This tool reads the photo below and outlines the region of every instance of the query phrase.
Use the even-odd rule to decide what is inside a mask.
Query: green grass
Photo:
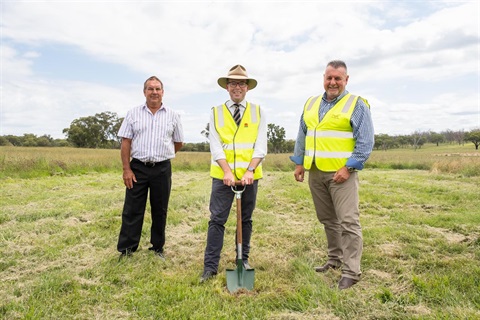
[[[326,240],[322,226],[316,219],[307,183],[295,183],[292,170],[266,170],[265,177],[260,181],[250,262],[255,268],[255,286],[253,291],[230,294],[226,289],[225,269],[235,267],[235,218],[233,209],[226,227],[225,243],[218,276],[210,282],[199,284],[209,216],[209,195],[211,184],[208,172],[203,167],[208,158],[197,156],[198,164],[184,155],[174,162],[173,187],[167,225],[166,261],[162,262],[148,250],[150,219],[147,208],[140,248],[131,258],[119,260],[116,243],[120,226],[124,192],[120,171],[113,166],[104,172],[93,167],[80,169],[84,162],[106,163],[113,154],[119,166],[118,151],[103,157],[102,150],[96,160],[89,152],[70,158],[63,154],[67,168],[77,166],[79,170],[54,175],[34,174],[34,169],[27,179],[8,173],[0,182],[0,319],[479,319],[480,312],[480,177],[434,170],[368,168],[360,173],[361,220],[364,238],[364,252],[362,260],[362,280],[349,290],[339,291],[335,288],[341,274],[337,270],[324,274],[315,274],[313,267],[326,261]],[[436,157],[425,152],[415,162]],[[37,153],[36,157],[51,159],[52,155]],[[271,162],[280,161],[277,155],[272,155]],[[190,168],[182,167],[182,161],[190,163]]]

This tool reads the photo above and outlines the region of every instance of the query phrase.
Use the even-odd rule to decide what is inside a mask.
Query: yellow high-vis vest
[[[233,173],[238,180],[242,178],[248,167],[253,156],[254,148],[258,135],[258,130],[260,122],[260,106],[247,102],[245,111],[242,118],[239,126],[236,125],[232,115],[225,104],[213,108],[214,114],[215,130],[218,132],[227,161]],[[210,172],[211,178],[223,179],[224,173],[222,169],[212,157]],[[263,178],[262,167],[260,163],[254,171],[254,180]]]
[[[322,171],[329,172],[334,172],[344,166],[354,150],[355,144],[355,140],[353,136],[353,129],[350,123],[350,119],[356,104],[359,97],[351,94],[346,94],[343,98],[338,101],[326,114],[323,119],[319,122],[319,112],[322,96],[312,97],[307,100],[304,107],[304,119],[307,129],[305,144],[304,166],[306,170],[310,169],[314,160],[317,168]],[[361,98],[363,100],[368,104],[366,100]]]

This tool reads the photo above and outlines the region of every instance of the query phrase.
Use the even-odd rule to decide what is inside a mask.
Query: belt
[[[169,162],[167,161],[171,161],[169,159],[159,162],[141,161],[141,160],[134,158],[132,158],[132,162],[135,162],[140,163],[148,167],[152,168],[159,164]]]

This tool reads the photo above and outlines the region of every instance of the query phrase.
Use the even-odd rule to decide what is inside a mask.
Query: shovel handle
[[[242,181],[238,180],[236,182],[235,180],[234,186],[242,186]]]
[[[234,186],[231,186],[232,191],[236,194],[236,198],[241,198],[241,194],[245,191],[246,187],[246,185],[243,186],[243,189],[237,189],[238,186],[242,186],[242,183],[240,181],[236,181]]]
[[[236,202],[237,224],[236,231],[237,237],[237,256],[241,258],[242,250],[242,222],[241,201],[241,197],[246,188],[246,185],[243,186],[243,189],[237,190],[237,186],[241,186],[242,185],[241,181],[236,181],[235,186],[231,186],[232,191],[235,193]]]

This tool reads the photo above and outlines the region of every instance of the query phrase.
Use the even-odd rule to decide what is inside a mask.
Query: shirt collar
[[[162,111],[162,112],[166,110],[166,107],[164,103],[163,102],[161,108],[156,112],[161,111]],[[147,105],[148,104],[144,103],[143,108],[143,110],[147,111],[151,111],[150,110]]]
[[[235,108],[232,106],[236,103],[231,100],[229,100],[226,102],[226,106],[229,108]],[[246,100],[244,100],[237,104],[239,105],[240,105],[240,106],[245,108],[246,104]]]
[[[347,94],[348,94],[348,91],[346,90],[344,90],[344,92],[338,96],[338,97],[331,101],[328,101],[326,97],[326,92],[324,93],[322,98],[325,102],[330,103],[335,103],[341,99]]]

